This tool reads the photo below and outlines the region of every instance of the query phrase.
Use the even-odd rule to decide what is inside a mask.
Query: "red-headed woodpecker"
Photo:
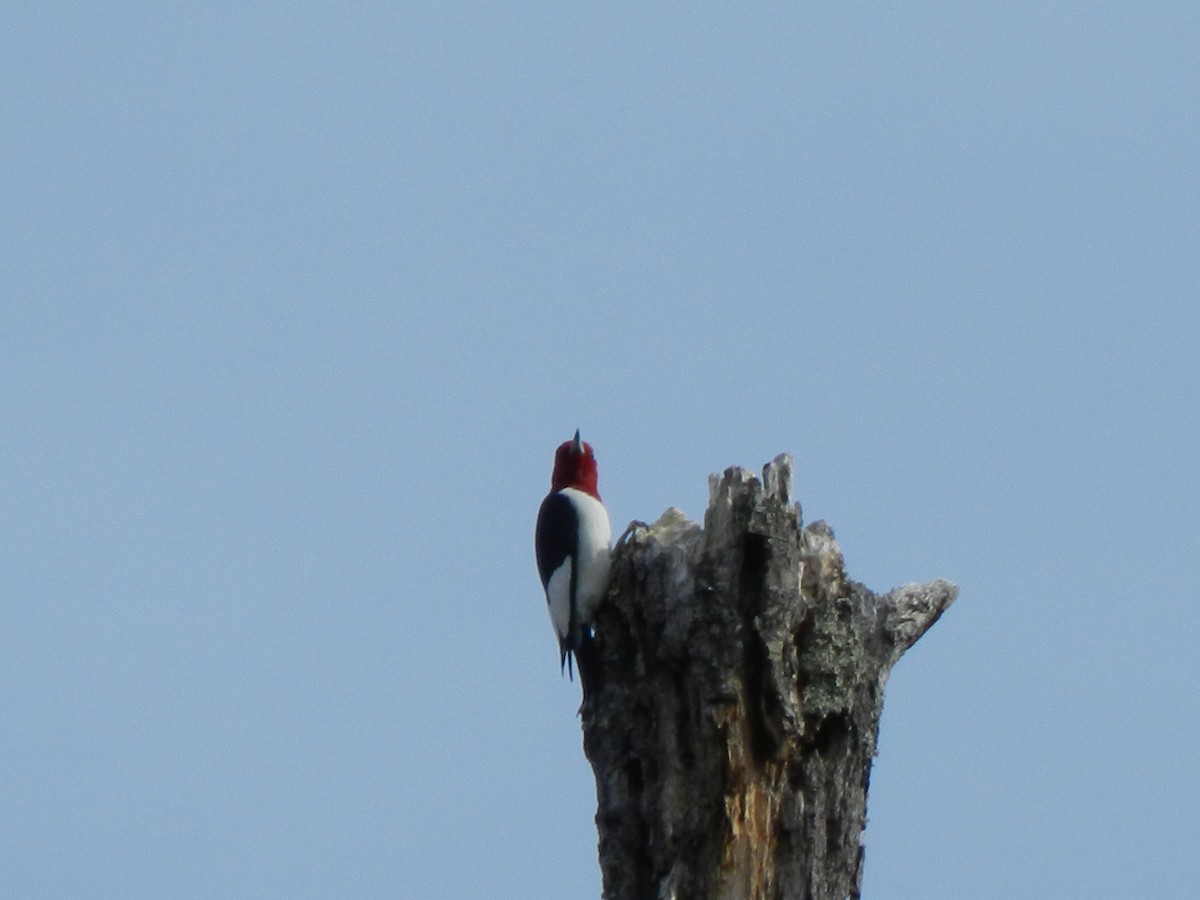
[[[571,672],[571,656],[579,657],[581,648],[590,635],[589,626],[607,590],[610,560],[610,522],[597,490],[597,466],[592,447],[581,440],[578,429],[573,439],[560,445],[556,451],[550,492],[542,502],[537,519],[535,544],[538,569],[545,592],[551,620],[560,644],[560,663]]]

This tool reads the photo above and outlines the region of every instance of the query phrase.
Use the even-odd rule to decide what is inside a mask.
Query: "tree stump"
[[[597,615],[581,711],[585,751],[597,779],[599,850],[605,900],[840,900],[860,897],[868,781],[876,745],[886,679],[894,664],[954,600],[958,588],[945,581],[905,586],[879,596],[848,578],[832,531],[821,521],[802,528],[800,504],[792,505],[791,457],[784,453],[764,467],[762,480],[737,467],[710,478],[710,498],[703,529],[672,507],[652,526],[634,522],[617,543],[608,597]]]

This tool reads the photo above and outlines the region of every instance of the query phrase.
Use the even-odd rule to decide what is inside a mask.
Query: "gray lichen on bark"
[[[784,453],[764,467],[762,479],[736,467],[710,479],[710,497],[703,528],[671,508],[653,525],[633,523],[617,543],[608,598],[597,616],[582,714],[585,750],[597,780],[600,861],[607,900],[807,898],[829,900],[859,896],[863,859],[861,844],[871,761],[875,754],[884,685],[892,666],[954,600],[958,588],[945,581],[901,587],[880,596],[848,578],[833,532],[821,521],[803,528],[799,504],[792,504],[792,460]]]

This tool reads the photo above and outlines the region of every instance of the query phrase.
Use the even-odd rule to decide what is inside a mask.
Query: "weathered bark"
[[[597,617],[582,715],[585,751],[597,778],[599,847],[605,897],[609,900],[766,900],[772,898],[839,900],[860,895],[867,788],[889,669],[953,601],[958,589],[946,581],[902,587],[880,596],[847,578],[833,533],[820,521],[802,529],[799,505],[791,505],[791,459],[783,454],[765,467],[762,480],[736,468],[710,479],[710,500],[703,529],[671,508],[652,526],[634,522],[617,544],[609,596]]]

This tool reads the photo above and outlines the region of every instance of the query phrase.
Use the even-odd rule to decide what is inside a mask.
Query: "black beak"
[[[573,453],[579,454],[583,452],[583,447],[579,430],[577,429],[574,436],[573,443]]]

